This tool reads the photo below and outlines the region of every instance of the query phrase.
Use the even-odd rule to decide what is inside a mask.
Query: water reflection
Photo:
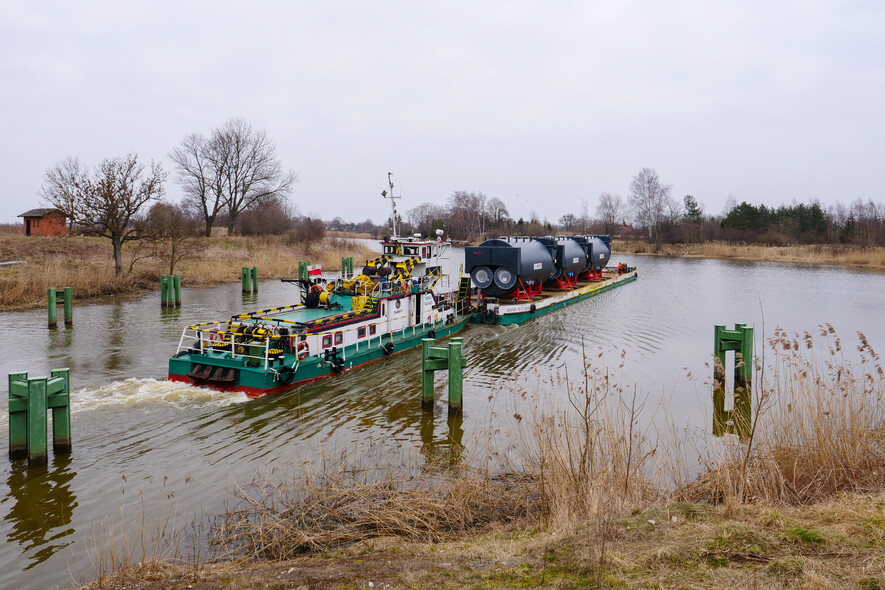
[[[26,460],[13,461],[7,480],[10,496],[3,499],[3,503],[12,500],[12,505],[7,508],[4,518],[7,523],[7,541],[10,547],[19,546],[22,555],[27,555],[28,565],[21,569],[27,570],[47,560],[53,555],[73,542],[72,536],[75,531],[72,522],[73,513],[78,504],[72,483],[77,473],[71,469],[71,456],[67,454],[54,457],[51,464],[29,467]]]
[[[421,414],[419,430],[422,443],[420,451],[425,458],[425,469],[432,471],[442,466],[453,467],[461,463],[465,448],[463,441],[464,434],[462,413],[450,413],[446,410],[447,416],[447,428],[442,438],[438,440],[434,432],[436,418],[435,411],[422,411]]]

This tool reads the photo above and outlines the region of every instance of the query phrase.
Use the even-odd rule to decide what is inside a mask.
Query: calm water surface
[[[470,326],[462,333],[469,365],[465,371],[463,420],[449,423],[444,403],[445,381],[437,381],[437,410],[431,417],[420,412],[420,354],[418,349],[343,375],[266,399],[250,400],[240,393],[218,393],[164,381],[167,361],[187,323],[224,318],[236,312],[292,303],[298,298],[292,286],[265,280],[257,296],[243,297],[239,284],[209,289],[183,289],[183,309],[161,311],[158,294],[98,305],[76,305],[73,328],[46,329],[45,311],[2,314],[2,376],[19,370],[45,376],[51,368],[70,367],[72,383],[73,451],[41,468],[29,469],[24,461],[8,462],[4,443],[0,465],[0,588],[65,587],[94,576],[97,558],[107,543],[107,531],[132,530],[136,521],[157,525],[166,514],[179,514],[182,522],[222,511],[232,483],[249,481],[257,474],[342,452],[366,466],[407,457],[427,460],[482,448],[491,423],[506,429],[492,414],[506,406],[520,374],[520,384],[530,387],[557,372],[579,373],[583,353],[605,352],[601,361],[614,368],[625,353],[623,381],[641,391],[651,406],[665,396],[674,420],[703,432],[709,422],[703,382],[686,378],[686,370],[707,379],[714,323],[744,322],[756,327],[758,347],[764,322],[767,335],[778,325],[791,332],[816,331],[821,323],[830,322],[846,342],[854,342],[856,330],[864,332],[874,347],[885,350],[885,275],[830,267],[616,256],[612,259],[639,265],[640,280],[517,327]],[[5,390],[0,401],[0,438],[8,440],[8,397]]]

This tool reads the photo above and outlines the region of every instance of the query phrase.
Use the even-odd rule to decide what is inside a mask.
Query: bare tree
[[[621,225],[625,222],[629,210],[627,205],[623,198],[619,195],[608,193],[601,193],[596,210],[596,216],[603,224],[605,233],[611,234],[617,226]]]
[[[487,209],[491,224],[494,226],[498,227],[510,220],[510,215],[507,206],[500,198],[494,197],[487,202]]]
[[[566,231],[570,231],[575,228],[575,227],[578,222],[578,218],[575,214],[571,213],[567,213],[560,217],[559,222],[560,226]]]
[[[480,192],[455,191],[450,197],[448,202],[449,224],[449,231],[451,236],[457,239],[466,239],[480,235],[484,231],[486,211],[486,196]]]
[[[630,185],[631,201],[636,221],[639,225],[647,230],[649,238],[659,240],[662,226],[668,219],[668,214],[678,208],[671,206],[670,197],[671,186],[662,184],[655,170],[648,168],[643,168],[632,180]]]
[[[424,236],[430,236],[435,225],[442,227],[442,223],[446,218],[446,211],[444,207],[433,203],[424,203],[406,211],[406,217],[408,221],[416,230],[421,232]]]
[[[224,180],[226,173],[227,159],[219,155],[212,142],[201,135],[193,133],[188,136],[168,155],[175,165],[177,181],[183,190],[185,202],[188,206],[199,213],[204,223],[204,235],[209,237],[217,217],[227,204],[227,197],[224,188]]]
[[[199,220],[186,207],[163,202],[158,202],[151,207],[144,220],[143,231],[144,237],[154,242],[155,246],[159,246],[157,254],[168,262],[168,271],[170,275],[174,274],[175,267],[183,258],[194,255],[203,250],[205,244],[197,238],[199,231]]]
[[[62,211],[80,233],[108,238],[112,244],[116,275],[122,274],[122,248],[124,243],[142,238],[134,222],[143,206],[152,201],[159,201],[164,194],[164,182],[167,176],[159,164],[152,163],[150,171],[144,178],[145,165],[138,163],[136,154],[103,160],[91,174],[81,168],[77,160],[69,158],[58,163],[45,173],[40,194],[45,202]]]
[[[256,131],[243,119],[235,118],[214,130],[208,140],[197,134],[188,135],[170,155],[176,166],[177,179],[182,186],[189,203],[201,213],[205,223],[205,234],[209,235],[219,213],[224,212],[227,218],[228,234],[233,234],[238,215],[264,200],[273,197],[287,197],[298,177],[292,171],[285,172],[276,155],[276,149],[264,130]]]

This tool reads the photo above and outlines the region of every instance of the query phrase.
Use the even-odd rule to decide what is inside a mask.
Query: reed
[[[885,491],[885,431],[882,426],[885,415],[885,374],[879,356],[862,333],[858,333],[856,362],[848,358],[841,339],[830,324],[824,324],[816,336],[808,332],[790,335],[778,328],[766,342],[763,355],[757,358],[752,438],[744,444],[727,439],[719,454],[705,463],[705,474],[684,490],[688,497],[736,503],[761,501],[794,504],[806,504],[826,501],[843,492],[872,493]]]
[[[674,244],[657,244],[652,242],[629,240],[616,240],[614,250],[621,253],[745,260],[756,261],[773,261],[797,263],[843,265],[885,269],[885,248],[877,247],[861,247],[845,245],[810,245],[780,246],[712,241],[700,243]]]

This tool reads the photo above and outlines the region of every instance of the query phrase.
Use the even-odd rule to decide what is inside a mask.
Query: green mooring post
[[[451,338],[447,346],[433,346],[434,339],[422,339],[422,409],[433,409],[434,377],[434,371],[448,369],[448,380],[449,413],[458,413],[462,412],[463,369],[466,365],[466,361],[463,356],[463,338]]]
[[[310,261],[306,262],[299,262],[299,279],[309,281],[310,279],[308,268],[310,265]]]
[[[251,269],[248,267],[241,267],[242,293],[251,293]]]
[[[64,321],[66,325],[72,325],[73,321],[72,306],[72,287],[65,287],[63,290],[63,299],[64,317]]]
[[[751,396],[753,359],[753,328],[737,322],[733,330],[727,330],[724,325],[714,325],[714,350],[713,435],[720,436],[727,434],[737,434],[742,441],[750,437],[752,410]],[[734,352],[733,410],[725,410],[726,386],[726,354],[729,350]]]
[[[57,325],[57,293],[55,287],[50,287],[48,290],[48,323],[49,327],[53,327]]]
[[[55,453],[68,452],[71,448],[70,391],[69,368],[51,370],[51,378],[41,377],[29,379],[27,372],[9,374],[9,459],[17,459],[27,456],[30,464],[47,463],[48,430],[47,411],[52,409],[53,435],[53,448]]]
[[[161,307],[167,307],[168,303],[169,279],[168,275],[162,274],[161,277],[160,287],[160,291]]]
[[[250,273],[252,283],[252,287],[253,291],[257,293],[258,289],[258,267],[252,267]]]
[[[48,326],[53,327],[57,325],[57,306],[62,303],[64,311],[64,321],[67,326],[73,324],[72,315],[72,287],[66,287],[62,289],[63,296],[59,300],[58,293],[59,289],[51,286],[48,290],[47,304],[48,302]]]
[[[174,304],[177,308],[181,306],[181,274],[177,274],[173,276],[174,292]]]

